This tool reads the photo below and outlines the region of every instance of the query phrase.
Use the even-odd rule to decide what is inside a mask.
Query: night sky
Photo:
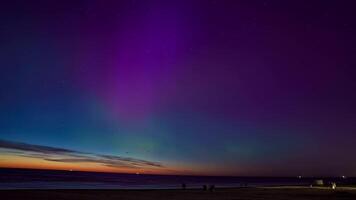
[[[192,1],[171,1],[141,0],[119,1],[80,0],[76,1],[15,1],[0,2],[0,167],[32,168],[140,173],[261,176],[356,176],[356,1],[293,0],[289,1],[223,1],[218,0]]]

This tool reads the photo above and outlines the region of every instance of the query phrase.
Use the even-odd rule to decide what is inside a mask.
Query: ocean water
[[[220,177],[198,176],[178,176],[156,175],[146,175],[107,173],[86,172],[64,171],[36,170],[12,169],[0,169],[0,189],[4,190],[5,189],[174,189],[181,188],[182,183],[186,184],[188,188],[202,188],[203,185],[207,185],[214,184],[217,188],[236,187],[274,186],[285,185],[308,185],[312,183],[315,178],[282,177]]]

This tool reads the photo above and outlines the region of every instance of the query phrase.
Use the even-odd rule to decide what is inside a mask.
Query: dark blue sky
[[[235,175],[348,175],[356,175],[356,162],[351,153],[356,151],[355,143],[356,123],[356,59],[356,16],[355,1],[135,1],[2,1],[0,11],[0,167],[15,167],[51,168],[124,172]],[[49,148],[58,148],[71,151],[67,153],[53,151],[42,151]],[[80,168],[84,163],[93,167]],[[35,165],[39,160],[42,165]]]

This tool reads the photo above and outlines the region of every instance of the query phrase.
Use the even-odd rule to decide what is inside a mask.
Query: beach
[[[356,190],[349,188],[338,188],[334,190],[323,188],[291,187],[269,187],[261,188],[230,188],[222,189],[217,188],[214,192],[199,190],[201,189],[173,190],[93,190],[0,190],[0,199],[5,200],[19,200],[32,199],[40,200],[44,199],[57,200],[97,200],[101,199],[112,200],[124,199],[131,200],[248,200],[269,199],[274,200],[283,199],[294,200],[301,199],[305,200],[324,199],[340,199],[347,200],[356,199]]]

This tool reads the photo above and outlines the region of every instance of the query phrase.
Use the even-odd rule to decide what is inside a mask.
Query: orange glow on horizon
[[[24,157],[9,155],[2,155],[0,159],[0,168],[12,168],[35,169],[54,170],[75,171],[96,172],[119,173],[124,173],[137,174],[135,173],[144,174],[153,174],[172,175],[185,174],[184,171],[187,171],[183,169],[161,168],[153,168],[155,167],[149,168],[117,168],[105,166],[98,163],[85,162],[77,163],[68,163],[49,161],[37,158],[32,158]]]

